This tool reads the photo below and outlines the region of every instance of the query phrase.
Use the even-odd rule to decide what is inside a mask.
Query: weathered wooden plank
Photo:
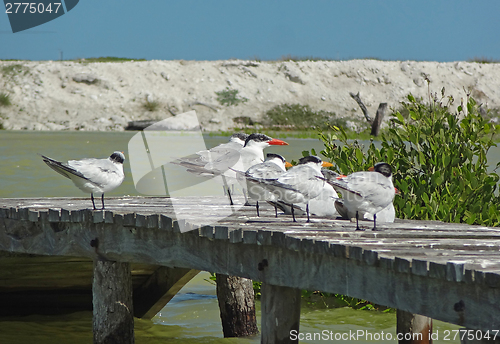
[[[228,227],[220,226],[215,226],[215,239],[220,240],[228,240],[229,238],[229,231]]]
[[[60,221],[63,222],[70,222],[70,211],[66,209],[61,209],[61,216]]]
[[[255,230],[246,230],[244,231],[243,232],[243,242],[246,244],[257,244],[257,231]]]
[[[140,214],[136,214],[136,219],[135,217],[136,222],[135,223],[135,227],[142,228],[146,228],[147,223],[146,219],[146,215]]]
[[[134,343],[134,327],[131,277],[130,264],[98,260],[94,262],[94,274],[92,291],[93,295],[93,320],[94,344],[115,343],[122,343],[127,344]]]
[[[93,212],[93,222],[96,223],[100,223],[104,222],[105,212],[104,210],[97,210]]]
[[[230,231],[229,235],[229,239],[231,243],[238,243],[242,242],[243,238],[243,232],[241,228],[240,228]]]
[[[113,223],[114,219],[114,215],[113,212],[109,211],[104,211],[104,222],[108,224],[109,224]]]
[[[266,283],[263,283],[261,289],[261,312],[262,316],[261,325],[261,344],[288,343],[298,343],[298,338],[293,339],[293,334],[298,335],[300,319],[300,310],[301,290],[287,287],[278,286]]]
[[[123,226],[136,226],[135,213],[127,213],[129,214],[124,214],[124,217]]]

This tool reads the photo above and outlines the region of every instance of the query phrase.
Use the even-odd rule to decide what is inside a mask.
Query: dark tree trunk
[[[387,103],[380,103],[374,120],[372,123],[371,131],[371,135],[376,136],[378,136],[380,127],[381,124],[384,116],[387,109]]]
[[[256,317],[254,293],[252,280],[233,276],[229,276],[221,274],[216,274],[217,290],[217,294],[224,337],[238,337],[254,335],[258,333]]]
[[[415,314],[410,313],[405,311],[397,310],[397,333],[402,334],[403,338],[402,340],[399,340],[399,344],[432,344],[432,340],[431,336],[432,332],[432,319],[421,315]]]
[[[262,315],[261,330],[262,330],[261,339],[261,344],[273,344],[278,343],[282,344],[291,343],[298,343],[299,326],[300,322],[301,290],[294,288],[271,285],[266,283],[262,283],[261,292],[261,311]]]
[[[134,325],[132,295],[132,283],[130,265],[129,263],[123,263],[98,260],[94,262],[94,271],[92,291],[93,295],[93,340],[94,344],[130,344],[134,343]]]
[[[351,92],[350,95],[359,105],[367,122],[371,124],[371,135],[378,136],[380,127],[384,116],[387,109],[387,103],[380,103],[376,115],[374,119],[371,118],[366,107],[362,101],[359,92],[355,94]]]

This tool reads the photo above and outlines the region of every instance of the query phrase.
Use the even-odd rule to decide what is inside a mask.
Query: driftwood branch
[[[200,102],[196,101],[194,102],[188,105],[191,105],[189,106],[199,105],[207,107],[217,112],[219,111],[219,108],[216,106],[205,103]]]
[[[387,103],[380,103],[376,115],[374,119],[371,118],[366,107],[362,101],[360,97],[359,92],[356,94],[350,92],[350,96],[357,102],[361,109],[366,119],[371,125],[371,135],[378,136],[380,127],[384,116],[387,109]]]
[[[350,96],[357,102],[361,109],[367,121],[371,124],[372,124],[373,120],[369,115],[366,107],[362,101],[359,95],[359,91],[357,94],[350,92]]]

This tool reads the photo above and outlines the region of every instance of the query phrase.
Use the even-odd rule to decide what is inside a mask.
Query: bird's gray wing
[[[68,166],[78,171],[83,178],[99,186],[106,185],[117,178],[123,178],[123,175],[115,164],[108,159],[98,159],[90,158],[88,159],[76,160],[72,160],[68,161]]]
[[[71,179],[70,175],[69,174],[88,180],[88,178],[80,172],[71,166],[68,165],[56,160],[46,156],[40,154],[40,155],[45,163],[56,172],[69,179]]]

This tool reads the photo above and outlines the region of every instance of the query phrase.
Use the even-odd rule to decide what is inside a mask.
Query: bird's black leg
[[[101,197],[102,205],[102,209],[105,209],[104,202],[104,192]]]
[[[275,210],[275,217],[277,218],[278,217],[277,206],[274,206]]]
[[[96,210],[96,208],[94,200],[93,193],[91,193],[91,198],[93,206],[93,209]]]
[[[260,217],[259,210],[259,204],[257,200],[256,202],[256,206],[257,216]]]
[[[231,194],[230,189],[228,186],[227,191],[230,202],[230,205],[234,205]]]
[[[360,212],[356,211],[356,222],[357,226],[356,230],[363,231],[365,230],[363,228],[362,230],[359,226],[359,213]]]
[[[291,205],[291,209],[293,220],[293,222],[297,222],[295,218],[294,211],[294,207],[292,203]]]
[[[307,202],[306,207],[307,219],[307,223],[311,222],[310,221],[309,210],[309,206]]]
[[[374,231],[378,230],[376,228],[376,214],[373,215],[374,221],[374,226],[372,230]]]

